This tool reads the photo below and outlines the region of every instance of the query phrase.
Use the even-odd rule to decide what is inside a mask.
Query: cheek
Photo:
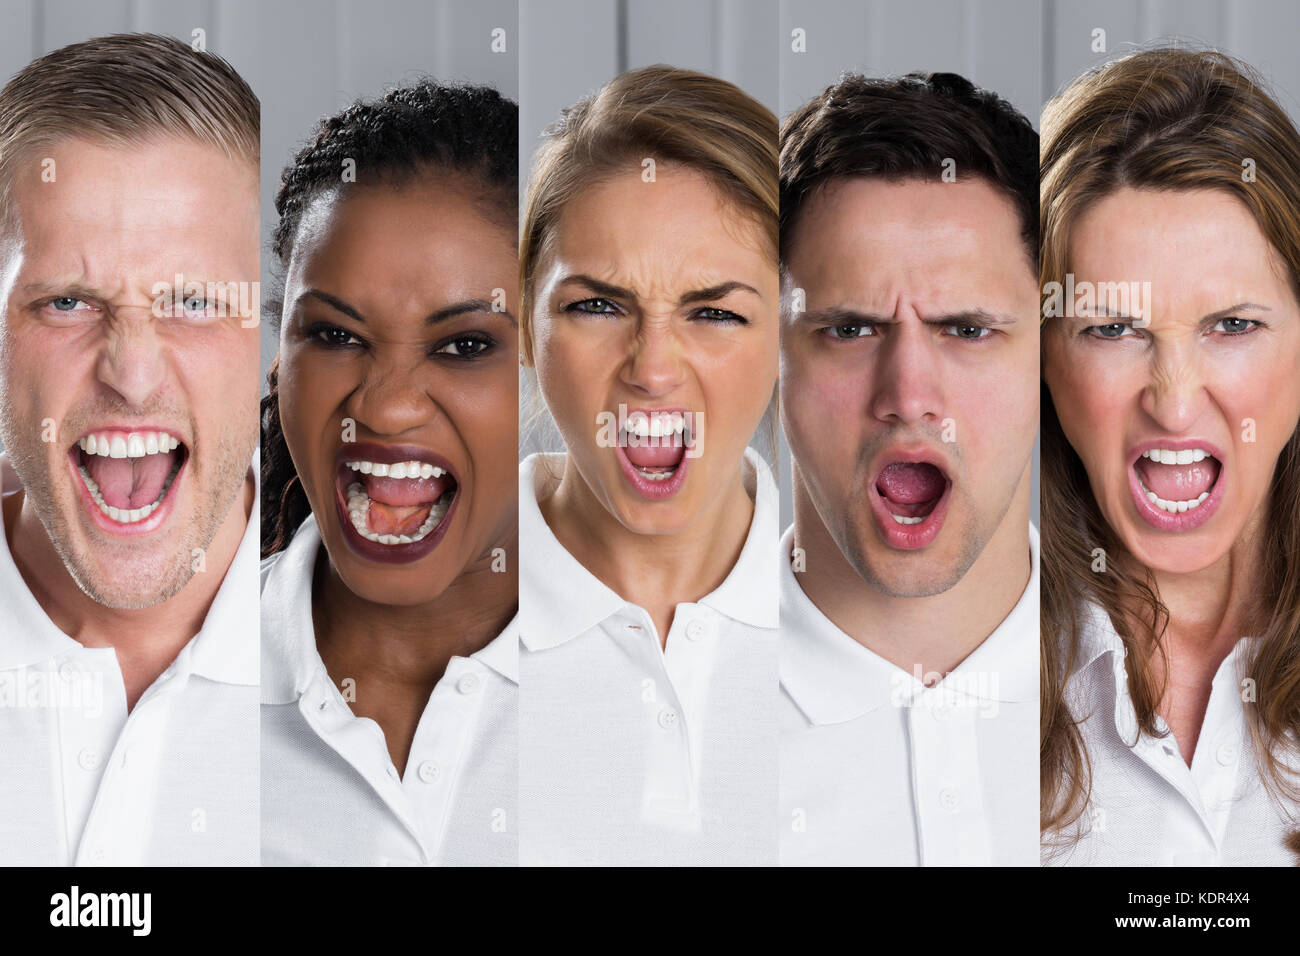
[[[827,450],[832,454],[848,458],[856,456],[856,435],[861,429],[866,402],[867,378],[860,369],[843,368],[829,363],[808,363],[797,370],[789,364],[782,385],[782,401],[786,408],[786,417],[799,436],[798,444]]]

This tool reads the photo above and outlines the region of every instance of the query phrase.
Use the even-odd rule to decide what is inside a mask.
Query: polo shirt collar
[[[0,518],[0,592],[3,596],[5,619],[0,647],[0,670],[15,669],[36,665],[82,645],[56,627],[27,587],[9,549],[6,530]],[[21,490],[21,485],[6,456],[0,456],[0,502]]]
[[[624,608],[629,603],[587,569],[563,547],[545,521],[537,502],[552,493],[566,465],[564,453],[538,453],[528,456],[520,465],[519,506],[520,541],[527,543],[529,559],[520,563],[520,593],[545,600],[521,600],[520,630],[522,643],[531,651],[553,648],[581,635]],[[776,629],[779,625],[779,597],[769,585],[773,574],[771,548],[778,535],[777,492],[769,466],[754,449],[745,449],[744,479],[747,491],[755,498],[754,514],[740,556],[722,584],[697,602],[737,621],[757,627]]]
[[[325,670],[317,648],[312,611],[312,587],[315,565],[324,545],[314,515],[309,514],[284,550],[262,562],[261,617],[262,621],[261,702],[268,705],[296,703]],[[518,683],[518,618],[517,614],[496,638],[471,656],[512,682]]]
[[[781,539],[781,592],[783,632],[780,644],[781,686],[810,721],[817,725],[847,722],[889,704],[902,705],[927,690],[915,676],[864,647],[829,620],[805,594],[790,565],[794,526],[789,527]],[[1030,523],[1028,533],[1032,571],[1025,590],[1007,617],[938,687],[948,683],[970,697],[1007,702],[1035,701],[1038,697],[1039,545],[1037,529]],[[977,680],[964,681],[959,675],[998,674],[996,686]]]

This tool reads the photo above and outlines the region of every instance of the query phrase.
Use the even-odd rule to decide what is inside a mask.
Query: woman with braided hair
[[[516,763],[516,650],[517,258],[517,106],[489,88],[422,82],[326,118],[284,172],[276,201],[275,253],[284,283],[275,314],[280,348],[262,404],[263,478],[262,848],[266,864],[513,864]]]

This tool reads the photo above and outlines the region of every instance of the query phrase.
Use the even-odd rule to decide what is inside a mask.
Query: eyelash
[[[430,355],[441,355],[456,361],[471,361],[479,358],[494,349],[497,343],[491,335],[475,332],[468,332],[458,334],[443,340],[432,348]],[[307,337],[327,350],[343,350],[365,348],[367,344],[354,334],[340,327],[324,323],[316,323],[307,329]],[[457,346],[469,342],[478,343],[481,347],[467,354],[457,354],[443,350],[451,346]],[[332,342],[326,337],[332,333],[340,333],[354,341],[344,342]]]
[[[37,303],[38,309],[43,309],[51,307],[55,302],[64,301],[70,301],[88,307],[85,309],[53,310],[61,314],[70,315],[80,312],[88,312],[99,311],[98,307],[86,300],[81,299],[75,296],[55,296]]]
[[[1117,341],[1125,338],[1136,337],[1140,330],[1132,328],[1131,320],[1085,327],[1080,333],[1102,341]],[[1242,331],[1234,332],[1223,331],[1220,335],[1224,337],[1239,337],[1250,334],[1266,325],[1262,321],[1229,316],[1215,323],[1216,329],[1220,324],[1230,321],[1249,323],[1248,327]],[[1114,328],[1127,329],[1135,334],[1132,336],[1123,335],[1109,336],[1100,334],[1099,329]]]
[[[621,314],[621,310],[613,301],[603,297],[595,297],[576,301],[564,307],[563,312],[592,316],[603,315],[607,316]],[[722,308],[705,306],[698,309],[695,314],[699,321],[719,325],[748,325],[749,320],[734,312]],[[582,307],[594,303],[602,303],[610,307],[609,309],[595,310]],[[717,313],[719,314],[708,318],[700,313]]]
[[[870,335],[840,336],[833,333],[843,329],[862,329],[866,328],[875,329],[875,325],[865,324],[858,325],[850,324],[824,327],[823,331],[834,341],[846,342],[859,338],[871,337],[877,333],[871,333]],[[953,330],[964,329],[973,329],[985,333],[972,338],[953,334],[952,337],[971,342],[985,341],[993,337],[995,331],[987,327],[969,324],[963,325],[944,325],[946,335]]]

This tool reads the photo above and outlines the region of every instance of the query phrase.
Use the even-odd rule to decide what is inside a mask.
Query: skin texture
[[[1205,190],[1180,192],[1122,189],[1094,204],[1072,227],[1068,259],[1077,282],[1150,281],[1153,304],[1146,329],[1122,323],[1122,338],[1105,339],[1095,330],[1112,316],[1051,319],[1045,335],[1044,373],[1066,437],[1081,458],[1101,513],[1135,559],[1155,572],[1160,595],[1172,612],[1166,643],[1171,679],[1161,710],[1190,765],[1215,671],[1241,635],[1262,542],[1268,488],[1279,454],[1300,419],[1300,313],[1281,262],[1243,203],[1224,192]],[[1140,518],[1128,489],[1129,449],[1138,442],[1163,438],[1204,439],[1224,450],[1225,498],[1210,519],[1195,529],[1178,533],[1156,530]],[[1243,302],[1255,307],[1233,308],[1229,316],[1259,324],[1206,319]],[[1254,421],[1254,441],[1248,441],[1246,418]]]
[[[947,672],[996,629],[1025,589],[1030,569],[1026,545],[1031,453],[1037,425],[1038,315],[1037,283],[1012,202],[982,180],[955,183],[848,179],[830,183],[802,209],[786,257],[786,295],[802,288],[807,310],[784,315],[781,340],[782,414],[794,462],[795,546],[804,550],[807,564],[799,579],[810,599],[842,630],[905,670]],[[867,496],[898,447],[931,449],[944,457],[952,487],[948,514],[935,540],[919,550],[893,549],[879,531]],[[943,325],[944,318],[980,309],[999,318],[983,332],[964,321]],[[934,621],[952,622],[937,633]]]
[[[420,715],[452,655],[467,656],[491,642],[513,615],[516,602],[517,448],[517,266],[513,226],[486,218],[477,198],[483,187],[446,174],[432,172],[404,185],[351,186],[344,199],[333,193],[317,199],[305,214],[287,271],[280,349],[280,409],[286,440],[329,553],[319,561],[312,595],[318,648],[333,680],[356,680],[355,713],[378,721],[396,766],[403,770]],[[346,417],[355,421],[355,441],[418,446],[446,457],[459,479],[459,498],[444,537],[429,555],[407,564],[386,564],[361,557],[346,544],[334,504],[335,468]],[[486,305],[429,324],[428,316],[473,299]],[[311,293],[320,292],[355,310],[363,322]],[[493,290],[504,290],[506,312],[492,312]],[[504,551],[504,570],[493,570],[493,550]]]
[[[654,183],[643,182],[638,167],[589,188],[569,203],[538,271],[534,325],[536,369],[541,392],[568,447],[564,474],[555,493],[541,503],[543,515],[561,543],[589,570],[623,596],[647,609],[665,643],[675,604],[704,596],[724,581],[743,547],[754,507],[742,484],[742,454],[768,406],[776,382],[779,293],[774,251],[767,248],[761,227],[732,208],[701,173],[661,163]],[[702,454],[690,460],[683,488],[673,497],[657,501],[644,500],[630,486],[619,465],[616,449],[598,443],[597,415],[617,411],[620,403],[630,407],[683,408],[705,413]],[[682,301],[685,294],[734,282],[751,287],[700,301]],[[618,296],[604,292],[575,276],[586,276],[626,291]],[[742,316],[745,323],[709,321],[721,315],[716,309]]]
[[[21,224],[18,237],[0,252],[0,437],[26,492],[6,501],[6,529],[14,557],[30,588],[56,625],[88,646],[116,646],[131,704],[198,629],[240,541],[254,495],[248,467],[257,437],[258,332],[236,316],[187,311],[155,317],[153,285],[160,282],[257,282],[259,265],[257,175],[256,165],[190,140],[166,137],[128,148],[70,139],[40,152],[56,160],[56,181],[42,182],[39,157],[18,165],[11,195]],[[161,527],[145,535],[117,536],[96,527],[83,507],[67,451],[89,428],[110,424],[168,427],[187,444],[191,457],[173,489],[173,510]],[[59,311],[48,303],[58,296],[79,300],[71,311]],[[194,575],[194,548],[204,549],[205,574]],[[52,420],[54,441],[43,441],[44,420]]]

